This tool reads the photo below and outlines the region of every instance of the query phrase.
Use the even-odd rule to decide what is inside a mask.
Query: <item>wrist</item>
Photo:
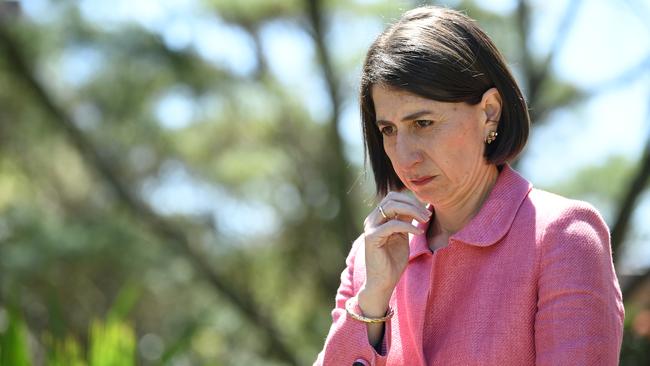
[[[367,282],[364,283],[359,292],[364,294],[364,296],[369,296],[374,298],[389,299],[394,291],[395,286],[387,286],[372,284]]]
[[[383,317],[386,313],[388,311],[390,298],[392,294],[392,290],[390,291],[383,290],[363,287],[357,295],[358,305],[364,316],[369,317]]]

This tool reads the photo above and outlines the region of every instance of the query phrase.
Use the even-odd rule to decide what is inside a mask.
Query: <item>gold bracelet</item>
[[[347,313],[349,316],[356,320],[367,323],[380,323],[385,322],[391,318],[394,314],[394,310],[389,307],[387,314],[383,317],[379,318],[370,318],[357,314],[351,309],[352,303],[348,300],[345,305]]]

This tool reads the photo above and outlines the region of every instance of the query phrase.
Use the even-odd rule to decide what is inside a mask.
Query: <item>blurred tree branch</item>
[[[612,253],[616,259],[625,240],[630,220],[636,206],[637,201],[647,186],[650,179],[650,130],[649,130],[645,147],[638,168],[635,175],[631,180],[624,198],[619,208],[612,230],[611,235]],[[633,277],[622,289],[624,299],[630,297],[646,281],[650,278],[650,266],[642,275]],[[650,101],[649,99],[646,121],[650,124]]]
[[[9,1],[0,2],[0,21],[15,19],[17,17],[21,15],[21,7],[18,1],[7,0]]]
[[[523,72],[526,84],[531,117],[531,124],[536,124],[542,117],[550,112],[544,108],[540,102],[543,87],[545,82],[549,77],[552,62],[556,56],[561,50],[567,37],[568,31],[576,15],[582,0],[572,0],[568,5],[555,36],[549,52],[539,65],[537,64],[528,48],[529,43],[530,7],[526,0],[519,0],[517,5],[516,16],[517,24],[519,29],[520,41],[519,47],[522,53]]]
[[[257,66],[254,77],[258,80],[262,79],[269,74],[269,70],[267,61],[264,55],[262,43],[259,33],[259,25],[252,22],[248,21],[241,20],[239,23],[250,35],[253,39],[255,48],[255,55]]]
[[[628,227],[638,199],[645,189],[650,177],[650,136],[646,143],[642,156],[640,160],[639,167],[634,176],[631,180],[626,193],[620,205],[612,228],[611,237],[612,250],[615,260],[618,256],[619,250],[625,240]]]
[[[330,157],[325,161],[330,163],[329,171],[333,173],[331,177],[331,186],[335,191],[335,196],[338,201],[340,209],[334,220],[342,235],[340,244],[346,248],[360,232],[353,214],[352,206],[349,200],[348,192],[352,186],[347,160],[344,154],[343,142],[338,132],[340,121],[340,116],[342,99],[339,92],[340,84],[335,72],[324,37],[323,15],[322,2],[318,0],[305,0],[308,18],[311,26],[311,35],[315,43],[318,57],[326,82],[328,91],[332,105],[332,113],[325,147],[324,156]]]
[[[540,67],[537,70],[532,76],[532,85],[534,85],[530,92],[532,100],[537,100],[544,81],[548,78],[551,70],[551,65],[557,55],[562,49],[567,38],[567,35],[572,24],[576,16],[582,0],[574,0],[569,2],[568,6],[562,19],[553,41],[551,49],[547,55],[543,60]]]
[[[300,193],[303,200],[308,199],[308,186],[321,177],[326,181],[331,191],[336,191],[337,178],[328,173],[337,167],[344,166],[345,162],[332,161],[329,151],[321,152],[315,155],[305,144],[304,137],[304,125],[298,122],[294,116],[288,112],[293,107],[286,101],[295,96],[284,94],[282,87],[270,71],[264,50],[259,23],[245,17],[237,17],[234,21],[249,33],[254,42],[255,56],[258,66],[253,76],[256,81],[263,83],[269,88],[273,90],[271,94],[277,97],[275,102],[282,105],[284,111],[278,120],[277,126],[281,126],[274,138],[276,141],[291,158],[294,163],[294,175],[292,179],[296,181],[296,188]],[[285,223],[285,227],[291,236],[301,239],[283,241],[287,244],[288,261],[297,261],[313,272],[316,283],[317,293],[325,301],[331,300],[331,295],[337,288],[339,283],[338,276],[334,275],[333,271],[338,271],[337,267],[319,265],[323,262],[323,256],[314,254],[314,250],[321,250],[304,244],[313,242],[304,238],[322,236],[322,218],[310,211],[309,216],[296,223]],[[335,242],[341,244],[340,248],[344,249],[343,244],[350,242],[339,223],[339,215],[335,215],[334,227],[327,229],[336,236]],[[337,260],[346,253],[341,251],[332,250],[340,247],[328,246],[327,253]],[[347,197],[334,196],[344,204],[340,209],[348,211],[352,209]],[[330,136],[326,135],[318,145],[328,149],[331,148]],[[316,178],[306,172],[313,168],[319,171]],[[325,128],[329,132],[334,119]],[[338,134],[334,137],[338,139]],[[350,212],[349,217],[353,216]]]
[[[645,283],[650,279],[650,268],[647,268],[644,273],[635,276],[631,276],[630,280],[626,283],[622,289],[622,294],[624,301],[628,299],[636,293],[642,286]]]
[[[554,104],[531,107],[531,122],[534,120],[539,122],[545,120],[551,112],[557,109],[571,107],[578,103],[582,102],[601,93],[608,92],[621,87],[638,80],[639,76],[650,71],[650,55],[648,55],[636,65],[635,65],[608,80],[603,81],[586,90],[578,90],[576,95],[562,100],[560,104]]]
[[[197,250],[198,245],[190,240],[187,234],[170,221],[154,213],[149,206],[137,197],[121,179],[119,174],[109,160],[74,123],[72,119],[62,107],[58,105],[36,78],[6,24],[1,24],[0,29],[0,46],[3,50],[4,57],[14,72],[13,76],[33,94],[36,101],[52,116],[50,120],[63,130],[82,157],[92,169],[96,171],[131,214],[156,236],[171,244],[191,261],[198,271],[212,287],[233,305],[256,327],[265,335],[269,354],[292,365],[298,365],[298,362],[290,347],[284,343],[281,333],[269,317],[257,308],[251,295],[242,289],[235,287],[212,269],[205,256]]]

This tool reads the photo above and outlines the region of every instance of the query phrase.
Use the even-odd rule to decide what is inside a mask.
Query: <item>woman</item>
[[[499,51],[475,22],[457,11],[434,7],[422,7],[410,11],[378,37],[369,50],[363,70],[360,96],[365,141],[381,201],[365,220],[363,233],[352,246],[336,297],[336,307],[332,312],[333,323],[316,365],[614,365],[618,363],[624,313],[621,294],[613,266],[607,226],[593,206],[538,190],[509,167],[508,162],[515,158],[525,145],[530,125],[526,104]]]

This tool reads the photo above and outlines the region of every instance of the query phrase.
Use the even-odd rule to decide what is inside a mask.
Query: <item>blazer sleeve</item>
[[[331,311],[332,323],[322,351],[319,354],[313,366],[350,366],[354,365],[373,366],[385,366],[387,357],[386,335],[390,333],[389,322],[385,323],[384,336],[381,347],[382,354],[378,353],[368,340],[367,328],[366,324],[349,317],[345,309],[345,305],[348,300],[353,302],[353,307],[359,311],[356,299],[353,279],[355,258],[358,252],[364,250],[363,235],[354,242],[346,261],[346,267],[341,276],[341,281],[335,299],[335,308]]]
[[[611,252],[609,231],[604,221],[595,209],[587,204],[579,202],[566,209],[551,223],[547,226],[543,236],[540,252],[537,312],[535,322],[536,365],[618,365],[623,331],[624,311],[620,289],[614,269]]]

